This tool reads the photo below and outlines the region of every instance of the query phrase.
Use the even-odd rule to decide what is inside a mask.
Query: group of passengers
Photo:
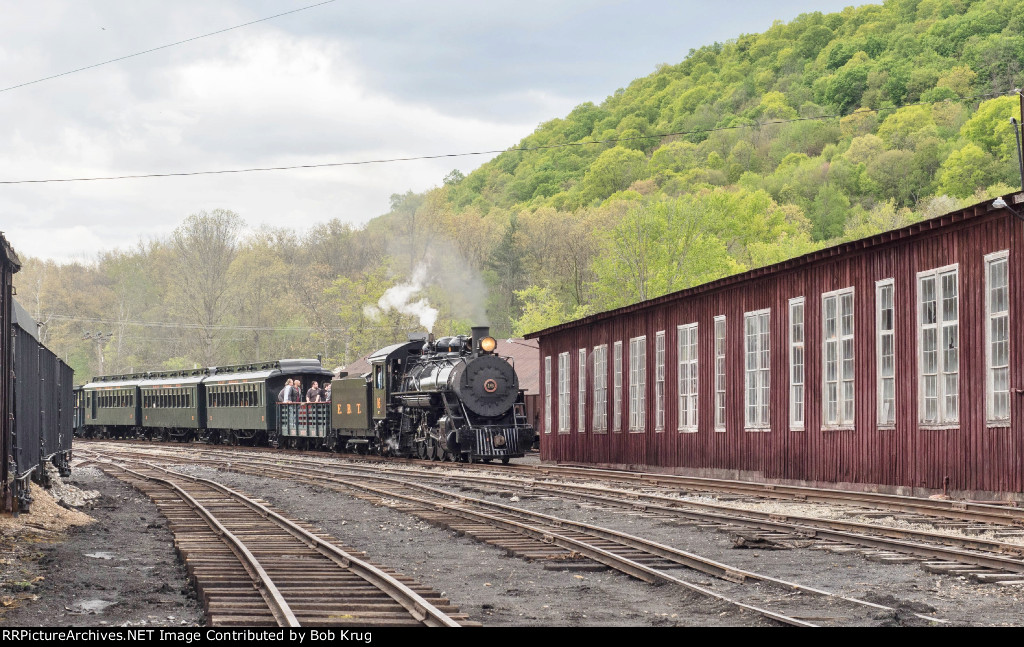
[[[288,379],[285,385],[279,393],[278,398],[278,403],[292,403],[303,402],[301,387],[301,380],[297,379]],[[304,402],[308,403],[323,402],[331,402],[331,383],[325,381],[323,389],[319,388],[318,382],[313,381],[311,387],[306,391]]]

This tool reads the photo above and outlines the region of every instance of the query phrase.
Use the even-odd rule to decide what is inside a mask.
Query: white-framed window
[[[805,304],[805,297],[797,297],[789,300],[789,319],[790,409],[789,422],[791,430],[803,430],[805,423],[805,357],[804,350],[805,328],[804,324]]]
[[[552,367],[551,356],[546,356],[544,361],[545,373],[544,379],[545,389],[545,410],[544,427],[545,433],[551,433],[552,427],[552,388],[551,371]]]
[[[566,433],[570,431],[570,352],[564,352],[559,354],[558,358],[559,406],[559,433]]]
[[[577,431],[581,433],[585,432],[586,426],[586,349],[579,349],[578,354],[578,386]]]
[[[1009,319],[1008,250],[985,255],[986,301],[986,409],[988,422],[997,425],[1009,424],[1010,417],[1009,360]]]
[[[745,428],[750,431],[770,430],[769,406],[770,400],[770,309],[745,313],[745,339]]]
[[[623,385],[622,374],[623,370],[622,357],[622,341],[616,341],[613,347],[614,359],[613,357],[614,367],[613,418],[613,431],[620,432],[622,428],[622,415]]]
[[[853,287],[822,294],[823,387],[823,428],[850,428],[854,423],[854,379],[855,375],[854,342],[854,292]]]
[[[678,390],[678,431],[683,432],[697,432],[698,425],[698,323],[677,326]]]
[[[601,345],[593,348],[594,382],[594,389],[592,401],[593,411],[592,425],[595,432],[607,432],[607,394],[608,378],[607,355],[607,345]]]
[[[629,428],[631,432],[645,432],[646,410],[646,335],[630,339],[629,359],[630,363],[630,375]]]
[[[953,265],[918,273],[918,305],[919,383],[920,423],[925,426],[938,426],[955,425],[959,424],[959,342],[958,265]]]
[[[714,318],[715,332],[715,342],[714,346],[715,360],[715,382],[714,386],[715,390],[714,399],[715,408],[714,427],[715,431],[720,432],[726,431],[726,318],[723,314]]]
[[[656,350],[655,354],[656,366],[656,381],[655,390],[656,402],[655,431],[664,431],[665,425],[665,331],[660,331],[656,333]]]
[[[876,282],[876,303],[877,385],[878,389],[877,400],[877,420],[879,428],[893,428],[895,424],[895,319],[894,280],[890,278]]]

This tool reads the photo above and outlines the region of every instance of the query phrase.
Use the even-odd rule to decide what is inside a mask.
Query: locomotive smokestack
[[[477,326],[471,328],[472,344],[473,354],[479,354],[480,350],[480,341],[489,336],[489,326]]]

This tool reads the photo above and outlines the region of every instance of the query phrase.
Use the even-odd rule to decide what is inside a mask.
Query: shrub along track
[[[417,482],[318,464],[312,467],[281,466],[294,461],[294,457],[277,457],[283,460],[245,460],[245,464],[227,463],[220,451],[200,450],[199,455],[210,455],[210,459],[197,458],[194,450],[188,458],[163,453],[150,459],[173,463],[192,464],[209,462],[212,467],[265,477],[283,478],[350,493],[374,503],[388,505],[488,543],[505,548],[509,553],[530,559],[555,561],[560,567],[596,562],[650,583],[676,585],[785,624],[809,626],[814,622],[834,626],[870,625],[899,616],[894,608],[835,594],[745,570],[621,532],[452,493]],[[707,589],[680,578],[682,567],[721,579],[719,590],[726,589],[728,595]],[[938,620],[915,614],[912,624]]]
[[[319,625],[342,626],[458,626],[465,617],[437,593],[396,574],[391,574],[365,561],[351,551],[339,548],[335,539],[290,521],[258,502],[213,481],[173,473],[152,464],[138,461],[109,460],[97,453],[96,464],[104,472],[136,487],[151,498],[168,520],[177,545],[206,610],[208,624],[219,626],[277,625],[282,626]]]

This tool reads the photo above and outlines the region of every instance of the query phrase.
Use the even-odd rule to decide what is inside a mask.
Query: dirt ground
[[[194,625],[202,623],[202,614],[173,547],[173,537],[153,504],[133,489],[107,477],[94,468],[76,468],[67,482],[82,489],[99,491],[99,497],[91,500],[81,509],[96,522],[69,526],[62,531],[41,533],[32,526],[54,508],[64,510],[43,492],[36,493],[31,513],[0,525],[0,539],[3,543],[5,562],[0,567],[0,595],[6,601],[0,611],[0,626],[15,627]]]
[[[546,570],[543,565],[506,556],[503,550],[471,540],[398,511],[324,489],[289,482],[192,467],[189,472],[210,477],[266,501],[292,518],[310,521],[352,546],[365,550],[370,561],[391,566],[444,593],[468,615],[486,626],[761,626],[768,622],[671,586],[652,586],[609,571],[581,572]],[[18,546],[21,557],[1,566],[0,594],[14,603],[0,610],[0,626],[172,625],[202,624],[202,614],[172,547],[172,537],[154,506],[138,493],[92,468],[77,468],[69,482],[85,490],[97,490],[101,496],[85,509],[98,523],[70,528],[59,543],[55,537],[35,538],[31,533],[2,538],[6,545]],[[928,574],[916,565],[879,564],[854,553],[840,554],[818,550],[735,550],[730,535],[712,530],[549,498],[523,496],[514,505],[627,531],[744,568],[900,608],[902,613],[918,612],[936,616],[958,625],[1024,625],[1024,587],[977,586],[963,578]],[[728,594],[727,585],[698,574],[678,572],[682,578]],[[509,498],[468,493],[508,504]],[[900,616],[881,623],[902,624]]]

